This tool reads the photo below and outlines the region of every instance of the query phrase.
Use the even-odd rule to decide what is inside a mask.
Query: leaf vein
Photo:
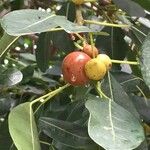
[[[55,125],[40,119],[40,120],[46,124],[47,124],[60,130],[65,132],[78,138],[87,139],[89,138],[87,137],[79,136],[66,130],[59,127]]]

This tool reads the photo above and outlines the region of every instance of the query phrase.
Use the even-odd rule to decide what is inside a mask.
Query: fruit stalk
[[[100,22],[92,20],[84,20],[84,23],[91,24],[101,25],[106,26],[114,27],[125,28],[129,28],[130,26],[126,24],[115,24],[104,22]]]
[[[124,60],[124,61],[119,60],[115,60],[111,59],[112,64],[113,63],[126,64],[135,65],[139,65],[139,63],[137,62],[132,61],[128,61]]]
[[[87,41],[86,40],[86,39],[83,38],[79,33],[75,33],[78,38],[83,42]]]
[[[48,98],[46,97],[49,97],[49,100],[51,98],[62,91],[66,88],[70,86],[70,84],[67,84],[61,87],[59,87],[59,88],[44,95],[32,101],[31,104],[32,105],[37,102],[45,103],[46,101],[42,99]],[[43,101],[42,102],[42,100],[43,100]]]
[[[110,98],[103,93],[101,89],[101,85],[100,81],[98,81],[95,86],[96,89],[98,93],[101,98],[105,98],[110,100]]]
[[[92,57],[95,58],[94,48],[94,44],[93,35],[92,33],[89,33],[90,37],[90,39],[92,50]]]
[[[82,50],[83,50],[83,47],[81,46],[76,42],[74,42],[74,45],[78,48]]]

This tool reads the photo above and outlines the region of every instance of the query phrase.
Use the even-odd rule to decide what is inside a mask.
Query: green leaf
[[[130,32],[130,38],[131,38],[133,43],[135,43],[137,51],[132,51],[134,52],[130,51],[132,52],[128,51],[132,54],[129,55],[131,55],[130,57],[133,59],[132,57],[131,57],[132,55],[136,55],[135,57],[137,58],[138,53],[136,53],[140,50],[143,43],[147,35],[148,35],[149,29],[146,24],[149,24],[145,22],[143,17],[143,20],[139,20],[140,24],[141,24],[140,26],[136,25],[132,26],[132,30]],[[135,61],[137,60],[136,58]]]
[[[41,117],[39,120],[39,125],[41,130],[43,130],[45,134],[57,141],[62,143],[71,147],[80,148],[86,148],[94,145],[93,141],[89,138],[86,128],[80,126],[76,124],[65,121],[49,118],[45,117]]]
[[[138,65],[130,65],[130,66],[132,70],[132,74],[133,74],[139,77],[142,77],[141,71]],[[127,56],[128,61],[137,61],[137,51],[133,51],[129,50]],[[139,46],[141,46],[141,44],[136,44]],[[135,39],[134,41],[132,37],[132,39],[135,43]]]
[[[110,100],[102,99],[102,101],[101,102],[99,98],[98,100],[94,99],[96,100],[89,100],[86,102],[86,106],[90,113],[90,115],[88,125],[88,131],[89,135],[95,142],[101,146],[106,149],[113,150],[117,150],[121,149],[122,150],[126,150],[133,149],[139,146],[144,139],[144,132],[142,127],[137,118],[135,118],[132,114],[116,103],[114,101]]]
[[[103,51],[107,54],[113,59],[122,60],[125,58],[128,48],[129,48],[127,44],[124,39],[125,34],[124,33],[122,29],[118,28],[113,28],[105,27],[102,31],[106,32],[110,34],[110,36],[97,36],[96,41],[96,47],[97,47],[101,50],[99,51]],[[116,70],[120,69],[120,63],[119,65],[117,64],[112,64],[118,69]]]
[[[141,49],[141,50],[139,62],[140,62],[141,69],[143,77],[143,79],[144,79],[146,83],[150,90],[150,55],[149,51],[150,47],[150,32],[144,41]]]
[[[131,0],[122,0],[124,1],[120,0],[113,0],[114,3],[121,9],[126,12],[131,16],[142,17],[146,16],[145,15],[144,9],[138,4],[134,2]]]
[[[135,106],[137,110],[140,115],[141,119],[145,122],[149,124],[150,122],[150,99],[145,99],[142,97],[134,95],[130,95],[130,97]]]
[[[8,69],[1,67],[0,68],[0,75],[1,73],[0,80],[0,87],[4,87],[11,86],[18,84],[20,81],[21,83],[21,81],[23,77],[22,73],[18,70],[14,68],[6,68]]]
[[[122,86],[116,81],[114,77],[110,74],[110,83],[109,82],[109,79],[107,78],[105,78],[104,82],[102,84],[102,89],[107,96],[111,97],[110,86],[109,84],[112,84],[111,85],[112,94],[113,96],[113,100],[118,104],[127,110],[140,120],[139,114],[138,113],[135,107],[127,94],[124,90]]]
[[[1,24],[4,30],[10,35],[18,36],[23,35],[38,33],[49,31],[59,26],[63,28],[66,32],[70,33],[75,32],[91,32],[92,30],[85,26],[80,26],[67,20],[65,16],[58,16],[47,12],[43,12],[38,10],[26,9],[21,10],[13,11],[4,16],[1,21]]]
[[[0,40],[0,59],[4,53],[8,50],[11,45],[17,38],[15,36],[11,36],[6,33],[4,33],[4,34]]]
[[[41,90],[44,86],[46,89],[49,85],[49,87],[54,87],[59,83],[55,80],[54,80],[50,77],[43,76],[45,75],[41,73],[43,72],[34,71],[34,74],[31,81],[33,82],[31,83],[34,83],[38,85],[41,85],[40,89],[41,87]]]
[[[59,150],[103,150],[101,149],[100,149],[98,145],[96,146],[98,147],[94,146],[89,148],[84,149],[69,147],[69,146],[64,144],[57,141],[54,141],[53,139],[53,145]]]
[[[83,125],[87,120],[89,116],[87,115],[89,115],[87,111],[87,109],[85,109],[85,101],[81,100],[77,100],[79,101],[74,101],[68,104],[65,110],[64,110],[59,117],[61,119],[62,121],[62,119],[67,121],[77,123],[75,124]]]
[[[18,150],[40,150],[40,146],[39,142],[37,129],[34,118],[32,109],[31,104],[30,102],[25,102],[27,103],[21,104],[19,105],[12,110],[9,115],[9,131],[12,138]]]
[[[125,72],[119,71],[115,71],[117,72],[111,72],[111,73],[116,80],[118,81],[116,82],[119,82],[121,86],[122,86],[126,93],[140,92],[139,91],[139,89],[138,91],[137,86],[140,86],[141,81],[143,83],[142,79],[132,74],[129,74]]]
[[[139,4],[144,8],[148,10],[149,12],[150,10],[150,0],[132,0]]]
[[[57,23],[57,25],[63,28],[67,33],[71,33],[78,32],[78,33],[83,32],[92,32],[92,30],[85,26],[81,26],[71,22],[67,20],[65,16],[57,16],[55,19],[55,23]]]
[[[13,11],[9,13],[2,18],[1,24],[4,30],[10,35],[14,35],[18,36],[19,35],[23,35],[37,33],[44,32],[49,30],[52,28],[54,28],[58,26],[53,21],[55,16],[56,15],[45,12],[43,12],[38,10],[26,9],[22,9],[24,10],[19,10]]]
[[[87,95],[91,89],[91,87],[79,86],[78,87],[74,87],[73,94],[72,95],[72,99],[75,101],[79,101],[80,103],[83,99],[83,101],[86,99]]]
[[[22,86],[24,85],[20,86],[19,86],[22,90],[24,93],[25,94],[32,94],[40,96],[41,95],[45,93],[44,89],[42,88],[43,87],[39,88],[35,86],[33,86],[29,84],[30,85]],[[31,78],[31,80],[32,80],[32,79]]]
[[[82,149],[78,149],[71,147],[68,146],[64,144],[53,140],[53,145],[59,150],[84,150]]]
[[[50,34],[49,32],[47,33],[42,33],[39,35],[39,39],[37,44],[36,57],[37,64],[41,71],[42,71],[44,72],[47,68],[48,70],[49,65],[50,55]]]

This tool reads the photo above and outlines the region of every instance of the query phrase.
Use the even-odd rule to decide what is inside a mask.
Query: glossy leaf
[[[143,43],[141,50],[140,59],[139,58],[142,74],[144,79],[148,87],[150,88],[150,55],[149,51],[150,47],[150,32]]]
[[[105,92],[107,96],[111,97],[110,86],[108,85],[111,84],[112,92],[113,96],[113,100],[118,104],[127,110],[131,113],[136,117],[140,119],[139,115],[134,105],[127,94],[124,90],[123,88],[116,80],[111,74],[110,77],[110,83],[109,83],[109,79],[107,78],[106,77],[103,84],[102,82],[102,88],[104,92]]]
[[[80,148],[84,148],[88,147],[93,146],[94,143],[92,142],[87,133],[87,132],[86,128],[80,126],[76,124],[65,121],[49,118],[45,117],[41,117],[39,120],[39,125],[41,130],[43,130],[45,134],[57,141],[62,143],[71,147]]]
[[[130,65],[130,66],[132,70],[132,74],[133,74],[139,77],[142,77],[141,71],[139,65]],[[138,52],[129,50],[128,53],[127,57],[128,61],[137,61],[137,53]],[[136,43],[133,39],[132,40]],[[139,46],[142,44],[138,45],[140,44],[137,45]]]
[[[1,24],[4,30],[10,35],[24,35],[29,34],[38,33],[46,31],[50,30],[49,29],[57,27],[58,26],[53,22],[55,15],[45,12],[43,12],[38,10],[26,9],[22,9],[24,10],[19,10],[13,11],[9,13],[2,18]]]
[[[39,142],[37,129],[34,118],[32,108],[30,102],[26,102],[26,103],[21,104],[16,107],[10,112],[9,117],[9,131],[14,143],[18,150],[40,150],[40,146]]]
[[[71,147],[67,145],[64,145],[64,144],[53,140],[53,145],[59,150],[84,150],[82,149],[78,149]]]
[[[90,113],[90,115],[88,125],[88,131],[89,135],[95,142],[101,146],[106,149],[113,150],[120,150],[118,149],[124,150],[133,149],[137,147],[143,142],[144,138],[144,132],[142,127],[140,123],[137,118],[135,118],[132,114],[116,103],[114,101],[110,100],[102,99],[102,101],[98,100],[89,100],[86,102],[86,106]]]
[[[45,92],[43,88],[39,88],[35,86],[31,86],[30,84],[25,86],[20,86],[20,87],[24,93],[29,94],[40,95],[44,93]]]
[[[2,69],[2,68],[1,66],[0,72],[1,76],[0,77],[0,87],[4,87],[11,86],[18,84],[22,79],[23,77],[22,73],[18,70],[14,68]]]
[[[140,44],[138,46],[141,45],[144,42],[145,35],[144,32],[142,32],[142,29],[137,27],[137,26],[134,26],[134,28],[132,29],[132,32],[135,37],[132,36],[131,38],[133,39],[133,41],[135,41],[136,42],[136,44]],[[141,32],[136,31],[139,30],[140,31],[141,30]],[[135,41],[135,40],[138,40],[138,42]],[[137,29],[137,30],[134,29]],[[136,38],[138,38],[136,39]],[[143,34],[142,33],[143,33]],[[139,42],[139,43],[138,43]]]
[[[69,147],[69,146],[59,142],[53,140],[53,145],[55,145],[55,147],[59,150],[103,150],[98,147],[100,146],[95,146],[84,149],[80,148],[82,149],[78,148]]]
[[[142,83],[141,78],[138,77],[132,74],[129,74],[125,72],[119,71],[115,72],[111,72],[111,73],[116,80],[118,81],[125,91],[127,93],[139,92],[139,91],[136,86],[140,86],[141,81]]]
[[[135,106],[137,110],[140,115],[141,119],[145,122],[149,124],[150,122],[150,99],[145,99],[142,97],[134,95],[130,95],[130,97]]]
[[[144,17],[145,15],[144,9],[139,5],[131,0],[122,0],[124,1],[120,0],[113,0],[114,3],[121,9],[128,13],[129,15],[139,17]]]
[[[66,17],[62,16],[58,16],[47,12],[43,12],[38,10],[26,9],[22,10],[13,11],[9,13],[2,18],[1,24],[4,30],[10,35],[18,36],[23,35],[45,32],[55,28],[59,26],[63,28],[66,32],[70,33],[77,32],[91,32],[91,31],[88,27],[84,26],[80,26],[67,20]]]
[[[88,116],[83,116],[83,114],[85,111],[85,102],[81,100],[77,101],[76,101],[69,103],[71,104],[68,104],[65,110],[60,114],[59,118],[70,122],[75,122],[76,124],[79,120],[83,119],[81,120],[87,119]]]
[[[78,32],[78,33],[83,32],[92,32],[92,30],[85,26],[81,26],[71,22],[66,19],[66,17],[61,16],[57,16],[56,20],[55,18],[55,23],[57,23],[57,25],[63,28],[67,33],[71,33]]]
[[[41,83],[39,82],[44,83],[46,83],[44,82],[49,83],[49,86],[54,87],[52,86],[57,86],[55,85],[59,83],[57,81],[52,79],[52,78],[47,76],[41,72],[35,71],[32,79],[38,80],[36,82],[40,81],[38,82]]]

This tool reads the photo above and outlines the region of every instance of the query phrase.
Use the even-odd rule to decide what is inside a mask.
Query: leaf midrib
[[[32,141],[32,146],[33,150],[35,150],[34,143],[34,135],[33,131],[32,127],[33,129],[32,118],[32,105],[30,103],[29,107],[30,105],[29,117],[30,115],[30,128]]]
[[[34,26],[35,25],[40,24],[40,23],[45,21],[48,20],[48,19],[53,17],[57,15],[54,14],[53,15],[46,17],[43,19],[33,23],[34,24],[29,25],[26,27],[19,29],[18,31],[24,30]]]

